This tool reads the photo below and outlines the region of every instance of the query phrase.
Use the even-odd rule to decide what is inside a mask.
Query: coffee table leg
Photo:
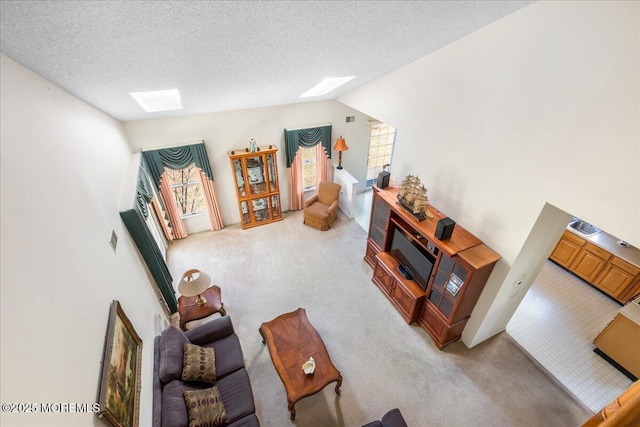
[[[293,420],[295,419],[296,411],[294,407],[295,403],[289,402],[288,407],[289,412],[290,410],[291,416],[290,414],[290,419]]]
[[[339,394],[341,393],[340,390],[339,390],[342,384],[342,381],[343,379],[341,375],[339,375],[335,389],[336,394],[340,395]]]

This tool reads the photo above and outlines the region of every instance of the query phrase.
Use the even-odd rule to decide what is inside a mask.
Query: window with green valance
[[[143,151],[142,153],[143,159],[146,164],[147,171],[155,184],[159,189],[160,178],[165,170],[165,166],[175,170],[183,169],[193,163],[205,173],[209,180],[213,181],[213,177],[204,143],[194,144],[155,150]]]
[[[320,143],[322,144],[329,158],[331,158],[331,138],[332,128],[331,124],[326,126],[316,127],[303,129],[291,130],[284,129],[286,160],[286,167],[290,168],[293,161],[300,146],[305,147],[312,147]]]

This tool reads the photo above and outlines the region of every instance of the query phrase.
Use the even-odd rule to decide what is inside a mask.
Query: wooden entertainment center
[[[372,211],[364,260],[374,268],[373,281],[396,308],[408,324],[415,321],[430,334],[439,350],[459,339],[489,276],[500,256],[485,245],[476,237],[457,224],[450,238],[446,240],[438,240],[435,236],[437,222],[446,216],[430,205],[430,209],[436,218],[419,221],[397,203],[398,186],[393,183],[384,189],[373,187]],[[425,278],[426,290],[415,280],[407,279],[399,269],[400,263],[390,252],[395,229],[397,229],[434,264],[429,278]]]

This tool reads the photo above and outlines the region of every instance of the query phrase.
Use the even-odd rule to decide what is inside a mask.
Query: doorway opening
[[[557,243],[564,230],[572,220],[574,216],[546,203],[513,265],[509,274],[520,278],[533,277],[530,281],[531,285],[525,292],[505,328],[508,335],[534,360],[570,394],[584,406],[595,412],[608,404],[631,385],[631,380],[594,352],[593,340],[617,314],[621,306],[584,281],[547,258]],[[515,279],[513,287],[509,288],[510,298],[518,297],[519,291],[517,287],[522,281]]]

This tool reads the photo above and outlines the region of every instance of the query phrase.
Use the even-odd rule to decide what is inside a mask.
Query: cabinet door
[[[596,277],[602,270],[606,263],[606,260],[601,258],[597,255],[592,253],[587,250],[583,249],[578,255],[573,263],[570,267],[571,271],[583,278],[592,284]]]
[[[397,308],[401,312],[407,323],[411,323],[415,320],[416,312],[417,299],[409,290],[404,288],[402,284],[396,281],[391,290],[391,296]]]
[[[390,211],[390,207],[384,201],[374,194],[369,235],[372,241],[380,247],[380,249],[384,251],[384,247]]]
[[[279,195],[272,195],[271,198],[271,205],[272,215],[274,219],[280,218],[281,216],[280,198]]]
[[[249,202],[247,201],[244,201],[240,202],[240,207],[242,219],[242,223],[244,227],[245,226],[251,224],[252,220],[251,219],[251,215],[249,211]]]
[[[640,273],[640,268],[614,256],[611,260],[605,267],[601,274],[595,280],[594,285],[608,294],[620,301],[625,303],[624,298]]]
[[[246,181],[245,172],[243,168],[242,161],[240,158],[232,160],[235,174],[235,178],[237,193],[237,197],[246,197],[246,190],[245,185]]]
[[[264,159],[262,155],[258,155],[254,157],[246,157],[246,163],[247,177],[250,191],[250,195],[257,195],[267,192],[266,174],[265,171]]]
[[[391,295],[395,281],[394,277],[388,272],[382,263],[378,261],[376,264],[373,277],[373,282],[382,290],[388,295]]]
[[[572,239],[567,238],[572,236],[563,236],[556,246],[549,258],[563,266],[568,268],[575,259],[585,242],[583,240],[576,237]],[[577,238],[581,241],[576,241]]]
[[[454,312],[454,307],[458,298],[461,298],[464,292],[464,287],[468,274],[460,265],[456,264],[454,260],[445,254],[442,254],[440,262],[432,284],[431,292],[429,296],[429,300],[440,312],[444,316],[451,321],[458,317]]]
[[[617,299],[626,294],[627,288],[635,278],[623,270],[617,267],[612,264],[608,264],[601,274],[593,284],[608,294]]]
[[[267,163],[267,168],[269,188],[268,191],[271,192],[278,191],[279,187],[278,186],[278,179],[277,172],[276,157],[275,153],[266,153]]]
[[[263,221],[267,221],[272,219],[267,197],[261,198],[256,198],[249,201],[253,214],[256,223],[259,223]]]

